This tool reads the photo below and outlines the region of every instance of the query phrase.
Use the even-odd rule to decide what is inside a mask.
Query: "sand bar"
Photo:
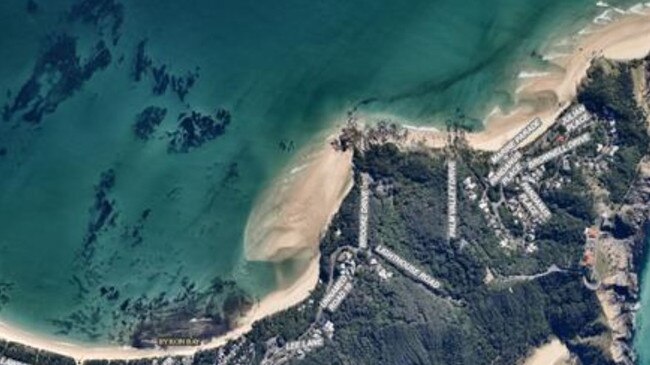
[[[329,143],[322,143],[317,149],[305,153],[292,166],[300,166],[280,175],[262,195],[249,217],[245,233],[245,250],[247,259],[251,261],[271,261],[276,262],[295,257],[312,257],[318,254],[318,244],[332,217],[353,185],[352,172],[352,149],[345,152],[335,150]]]

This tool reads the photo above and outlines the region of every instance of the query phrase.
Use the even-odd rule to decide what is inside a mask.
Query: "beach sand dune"
[[[498,110],[492,113],[486,121],[485,131],[468,135],[469,142],[474,148],[486,150],[496,150],[514,135],[521,126],[537,115],[544,121],[544,126],[527,140],[532,141],[551,125],[563,108],[576,96],[578,86],[584,77],[593,59],[600,57],[616,60],[626,60],[645,57],[650,51],[650,14],[634,13],[626,16],[614,22],[592,29],[587,35],[574,39],[574,52],[552,60],[557,66],[556,71],[548,72],[539,77],[523,79],[521,85],[517,88],[516,103],[518,107],[507,113]]]
[[[249,218],[245,233],[245,250],[247,259],[253,261],[269,261],[278,262],[291,258],[310,258],[318,255],[318,243],[323,232],[352,185],[352,151],[341,152],[335,149],[327,143],[323,143],[314,150],[305,153],[293,166],[299,166],[281,175],[262,196]]]

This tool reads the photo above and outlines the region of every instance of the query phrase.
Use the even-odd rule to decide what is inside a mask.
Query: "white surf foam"
[[[290,171],[290,175],[296,174],[298,172],[304,169],[309,166],[309,163],[305,163],[305,164],[300,165],[291,169]]]
[[[437,127],[423,126],[418,126],[405,124],[403,127],[408,130],[416,131],[431,132],[440,132],[440,129],[436,128]]]
[[[593,19],[593,23],[602,25],[610,23],[613,19],[612,14],[612,9],[608,9],[604,11],[604,12],[597,16]],[[579,34],[587,34],[585,33],[580,33],[579,31]]]
[[[550,74],[549,72],[535,71],[520,71],[517,77],[521,79],[534,78],[546,76]]]
[[[542,56],[542,59],[546,61],[551,61],[556,59],[565,57],[571,55],[567,53],[557,52],[555,52],[553,53],[546,54]]]
[[[586,27],[584,28],[579,31],[578,30],[578,35],[586,35],[592,33],[592,30],[588,27]]]
[[[644,4],[640,3],[637,4],[629,8],[628,11],[630,13],[642,15],[644,15],[646,14],[644,10]]]

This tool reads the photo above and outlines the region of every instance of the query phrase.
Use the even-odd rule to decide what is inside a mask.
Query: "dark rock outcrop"
[[[35,14],[37,13],[39,9],[39,5],[33,0],[28,0],[26,6],[26,11],[30,14]]]
[[[169,88],[176,94],[181,101],[185,101],[185,98],[199,77],[198,68],[193,71],[189,71],[184,74],[177,74],[170,71],[168,65],[164,64],[155,64],[146,52],[146,48],[147,40],[142,40],[137,45],[132,70],[132,74],[134,81],[138,82],[147,76],[150,76],[153,82],[152,91],[154,95],[164,95]]]
[[[11,103],[4,104],[3,117],[5,121],[10,120],[16,113],[24,111],[22,115],[22,120],[35,124],[39,124],[44,116],[55,111],[60,103],[66,100],[82,87],[84,83],[90,79],[96,71],[105,69],[111,62],[111,54],[103,41],[98,41],[84,63],[77,53],[77,39],[67,34],[61,34],[48,39],[44,52],[38,57],[31,76],[23,85]]]
[[[137,44],[136,48],[135,57],[133,63],[133,68],[132,73],[133,79],[137,82],[141,81],[146,74],[149,70],[152,65],[152,59],[147,55],[145,50],[146,46],[147,40],[142,40]]]
[[[124,6],[115,0],[81,0],[74,4],[70,9],[68,13],[68,22],[79,22],[97,27],[100,34],[102,34],[106,31],[102,28],[108,26],[114,46],[118,42],[120,35],[119,31],[124,19]]]
[[[166,116],[167,110],[164,108],[153,106],[149,106],[137,115],[135,125],[134,123],[133,129],[136,136],[141,140],[148,140],[155,131],[155,130],[162,122]]]
[[[194,111],[188,114],[182,113],[178,119],[179,123],[176,130],[170,134],[171,139],[167,150],[171,153],[186,153],[193,149],[201,146],[207,142],[211,141],[224,134],[231,120],[231,115],[226,109],[219,109],[213,116],[209,115],[205,115]]]
[[[95,193],[94,202],[90,210],[90,218],[83,241],[83,247],[81,255],[85,261],[91,260],[94,255],[95,250],[94,243],[96,242],[99,232],[109,225],[114,225],[118,214],[115,200],[110,198],[109,194],[115,183],[115,173],[113,169],[109,169],[101,174],[99,183],[95,187]]]

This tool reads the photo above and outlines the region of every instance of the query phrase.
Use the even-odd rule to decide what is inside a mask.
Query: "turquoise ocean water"
[[[441,125],[450,117],[478,129],[485,114],[496,102],[508,107],[516,76],[523,66],[543,63],[537,55],[551,39],[576,32],[600,12],[593,1],[448,0],[262,1],[24,1],[0,1],[1,84],[5,107],[0,127],[0,319],[65,340],[106,344],[124,341],[146,308],[169,312],[225,300],[223,290],[215,290],[215,277],[227,283],[226,287],[259,297],[276,287],[273,264],[246,262],[243,256],[243,229],[256,198],[290,159],[316,135],[356,105],[368,113],[387,113],[418,124]],[[138,117],[149,108],[161,111],[164,118],[149,118],[143,137],[134,132]],[[183,119],[194,112],[202,116],[190,121]]]

